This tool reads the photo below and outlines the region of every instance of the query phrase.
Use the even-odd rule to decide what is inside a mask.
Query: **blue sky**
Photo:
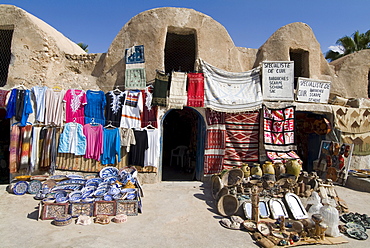
[[[323,52],[329,51],[329,46],[334,45],[337,39],[345,35],[350,35],[356,31],[365,32],[370,29],[370,1],[366,0],[306,0],[266,0],[262,1],[254,0],[143,0],[128,1],[124,0],[14,0],[6,1],[0,3],[15,5],[36,16],[55,28],[76,43],[81,42],[89,45],[89,53],[102,53],[107,51],[114,38],[122,27],[133,17],[143,11],[159,7],[180,7],[191,8],[208,15],[223,25],[228,31],[236,46],[251,48],[259,48],[276,30],[285,25],[294,22],[305,22],[312,28]]]

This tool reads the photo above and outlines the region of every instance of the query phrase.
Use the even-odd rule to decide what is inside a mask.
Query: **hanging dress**
[[[118,91],[110,91],[105,94],[106,98],[105,112],[106,124],[104,125],[108,125],[110,121],[112,125],[119,128],[120,124],[122,115],[122,107],[124,103],[125,97],[124,92]]]
[[[82,125],[84,125],[84,107],[87,103],[86,94],[84,90],[73,89],[69,89],[64,96],[63,101],[65,104],[65,113],[66,123],[70,122],[74,122],[74,121]]]
[[[105,125],[105,120],[104,111],[106,103],[106,99],[105,95],[103,91],[99,91],[87,90],[86,95],[87,103],[85,106],[84,112],[85,116],[85,123],[89,123],[92,122],[92,118],[94,118],[94,122],[103,125]]]
[[[140,90],[128,90],[130,91],[125,91],[125,99],[124,104],[122,108],[122,115],[120,127],[129,128],[141,127],[141,121],[140,114],[143,110],[143,105],[142,94]]]
[[[94,159],[98,161],[100,161],[101,157],[101,155],[103,152],[103,127],[101,124],[95,125],[89,124],[85,124],[83,127],[83,132],[86,137],[86,152],[84,157],[89,159]]]
[[[118,158],[118,162],[120,162],[121,155],[120,150],[120,135],[119,130],[118,128],[110,129],[104,128],[104,132],[103,136],[104,138],[103,149],[103,153],[101,159],[101,164],[105,165],[106,164],[115,164]]]

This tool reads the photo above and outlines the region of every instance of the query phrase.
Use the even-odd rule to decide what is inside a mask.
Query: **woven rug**
[[[225,114],[224,112],[220,112],[212,110],[207,108],[206,111],[206,120],[208,125],[221,124],[225,124]]]
[[[259,159],[259,145],[259,112],[240,113],[236,114],[230,113],[226,113],[226,135],[224,165],[224,169],[229,169],[235,166],[241,167],[243,163],[250,162],[257,162]]]
[[[125,89],[145,89],[146,85],[146,76],[145,69],[143,68],[137,68],[135,69],[126,69],[125,72]]]
[[[171,79],[170,89],[168,103],[168,108],[175,109],[181,109],[186,105],[187,101],[187,95],[186,91],[187,81],[187,74],[183,72],[172,72]]]
[[[133,46],[127,49],[125,49],[125,63],[128,64],[132,64],[143,63],[145,62],[144,51],[144,45],[139,45],[137,46]]]
[[[255,69],[245,72],[230,72],[222,70],[209,64],[202,60],[200,61],[204,75],[205,107],[218,111],[223,112],[236,113],[248,111],[254,111],[261,108],[262,101],[262,97],[260,81],[260,74],[259,76],[260,69]]]
[[[332,105],[333,112],[334,118],[335,128],[347,133],[363,133],[370,132],[370,109],[364,108],[347,108],[345,107]]]
[[[269,151],[265,153],[267,153],[267,157],[271,160],[279,160],[296,159],[300,159],[300,158],[295,151],[283,152],[269,152]]]
[[[263,110],[264,124],[264,144],[266,152],[282,152],[284,153],[296,150],[295,139],[295,107],[289,107],[278,109],[270,109],[264,106]]]
[[[223,164],[225,151],[225,137],[226,133],[225,129],[225,125],[213,125],[208,127],[207,134],[207,138],[205,147],[204,164],[204,174],[215,174],[221,172],[223,168]]]
[[[368,133],[355,134],[349,133],[341,133],[341,140],[345,143],[354,145],[352,154],[355,155],[362,156],[366,155],[370,155],[370,132],[366,132]]]
[[[203,73],[188,73],[188,95],[187,106],[196,107],[204,107],[204,77]]]
[[[163,72],[157,71],[155,79],[153,93],[153,97],[152,104],[158,106],[166,106],[167,102],[167,93],[169,77]]]

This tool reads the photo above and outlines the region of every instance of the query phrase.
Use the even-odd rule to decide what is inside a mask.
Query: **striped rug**
[[[242,166],[242,163],[251,162],[258,162],[259,158],[259,145],[258,147],[259,139],[259,113],[257,110],[256,112],[236,113],[226,113],[226,135],[224,163],[224,169],[229,169],[235,166],[239,167]]]

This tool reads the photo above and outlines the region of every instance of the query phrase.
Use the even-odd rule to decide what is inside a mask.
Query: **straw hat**
[[[239,205],[239,203],[237,199],[234,195],[227,194],[222,196],[221,196],[217,203],[217,209],[220,215],[225,216],[230,216],[234,214],[238,209]]]

